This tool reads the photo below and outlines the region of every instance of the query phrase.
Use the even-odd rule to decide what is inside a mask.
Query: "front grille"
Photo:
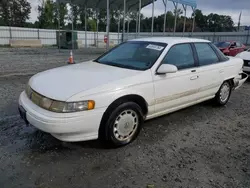
[[[244,60],[244,66],[246,66],[250,67],[250,60]]]

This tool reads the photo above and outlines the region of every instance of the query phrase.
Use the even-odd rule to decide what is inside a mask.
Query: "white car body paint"
[[[161,37],[157,38],[137,39],[133,41],[164,42],[168,44],[156,62],[150,69],[143,71],[132,70],[105,65],[90,61],[74,65],[57,68],[40,73],[34,76],[30,79],[29,84],[33,90],[46,97],[56,100],[70,102],[89,100],[94,100],[96,105],[94,110],[71,113],[56,113],[41,108],[33,103],[27,96],[25,92],[22,92],[19,99],[19,105],[23,107],[26,111],[27,120],[34,126],[43,131],[50,133],[55,137],[64,141],[81,141],[97,139],[99,127],[104,113],[112,102],[121,97],[128,95],[138,95],[144,98],[148,106],[148,112],[146,119],[154,118],[204,101],[213,98],[224,81],[230,79],[236,79],[240,80],[239,75],[241,72],[243,61],[238,58],[230,58],[230,60],[216,64],[177,71],[176,73],[171,73],[164,75],[157,75],[156,72],[163,59],[171,47],[176,44],[184,43],[203,42],[208,43],[209,41],[199,39],[183,38],[164,38]],[[196,72],[192,72],[191,69],[196,69]],[[239,83],[243,84],[244,80]]]
[[[243,71],[244,71],[250,74],[250,53],[250,49],[247,51],[245,51],[238,54],[237,55],[236,57],[238,57],[246,61],[249,61],[248,64],[248,66],[244,65],[246,66],[243,66]]]

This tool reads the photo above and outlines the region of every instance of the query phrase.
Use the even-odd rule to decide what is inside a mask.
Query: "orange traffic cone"
[[[73,57],[73,53],[71,49],[70,56],[68,62],[68,64],[75,64]]]

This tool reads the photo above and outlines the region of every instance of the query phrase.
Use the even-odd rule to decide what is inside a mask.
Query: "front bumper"
[[[239,75],[240,76],[234,79],[234,86],[235,90],[241,87],[248,78],[248,74],[244,73],[242,73]]]
[[[41,108],[33,103],[27,96],[25,92],[22,92],[19,99],[19,109],[21,117],[26,121],[26,123],[30,124],[43,131],[51,134],[60,140],[65,141],[73,142],[78,141],[93,140],[98,138],[98,132],[101,120],[105,109],[97,109],[89,111],[80,112],[72,113],[57,113],[51,112]]]

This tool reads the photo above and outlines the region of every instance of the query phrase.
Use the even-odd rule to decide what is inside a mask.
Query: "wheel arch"
[[[232,89],[233,89],[235,85],[234,80],[234,78],[230,78],[226,79],[223,83],[225,82],[229,82],[230,85]]]
[[[141,96],[137,94],[130,94],[128,95],[122,96],[117,99],[110,104],[104,113],[102,117],[99,129],[99,137],[100,137],[102,132],[104,128],[104,126],[109,117],[114,109],[118,106],[126,102],[133,102],[140,106],[142,110],[144,118],[144,120],[148,112],[148,104],[145,99]]]

